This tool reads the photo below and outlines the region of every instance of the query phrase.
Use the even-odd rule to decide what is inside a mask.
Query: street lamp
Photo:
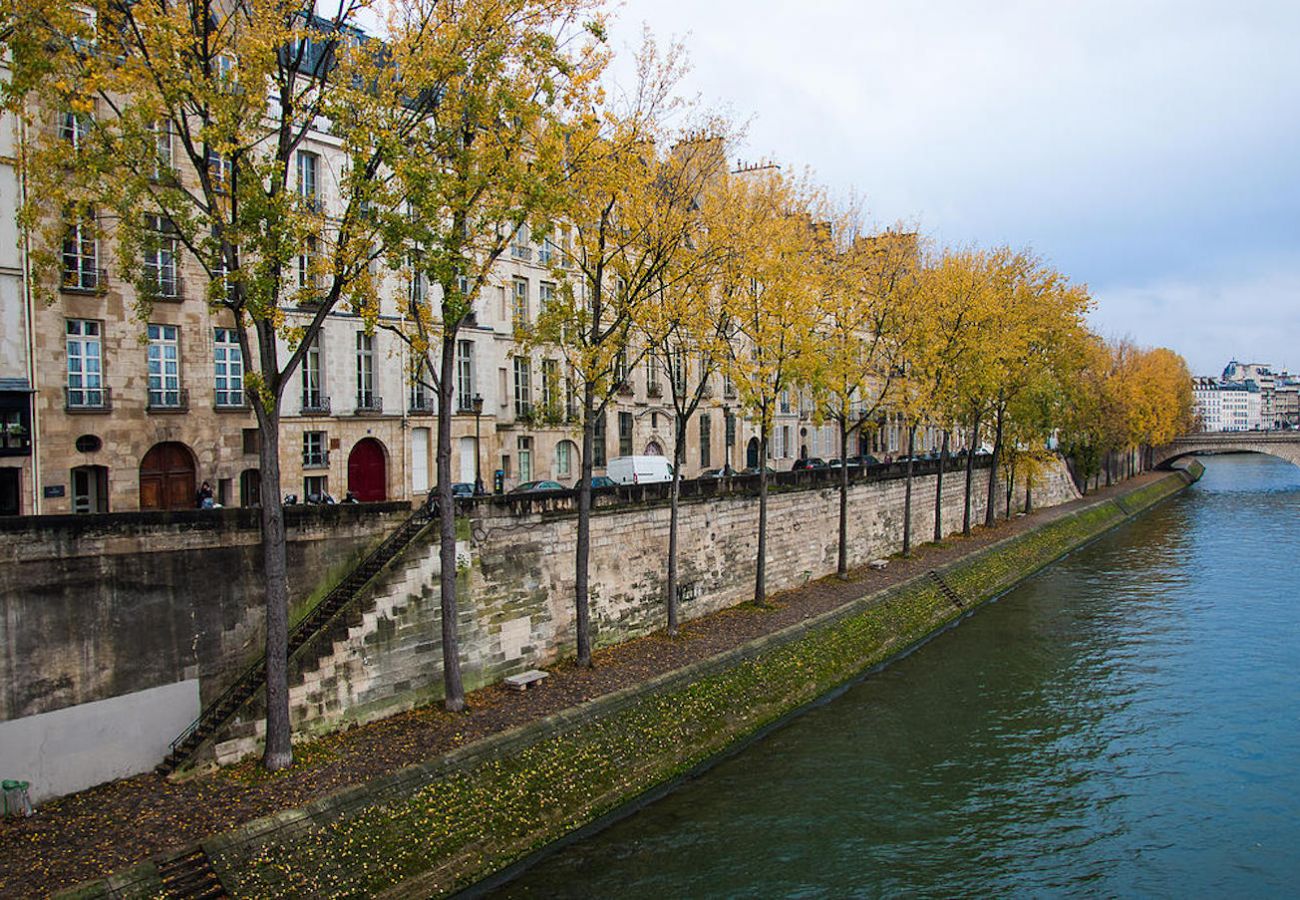
[[[734,426],[732,420],[732,414],[729,405],[724,403],[723,407],[724,419],[724,449],[725,459],[724,474],[729,476],[732,474],[731,459],[731,452],[735,436]]]
[[[475,418],[475,482],[474,491],[475,495],[484,495],[484,485],[481,475],[481,455],[480,451],[481,429],[481,418],[484,402],[481,394],[475,393],[471,399],[472,407]]]

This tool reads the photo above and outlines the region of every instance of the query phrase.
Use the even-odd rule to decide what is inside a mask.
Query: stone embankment
[[[932,574],[924,574],[713,657],[517,729],[490,737],[431,761],[202,842],[226,889],[236,896],[433,896],[453,891],[508,867],[542,846],[662,786],[836,687],[922,642],[1039,569],[1186,486],[1200,474],[1196,469],[1149,479],[1107,498],[1081,503],[1066,513],[953,561]],[[161,885],[152,862],[80,891],[80,896],[153,896]]]

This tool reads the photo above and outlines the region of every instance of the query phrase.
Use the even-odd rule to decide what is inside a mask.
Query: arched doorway
[[[240,503],[242,507],[255,507],[260,506],[260,470],[251,468],[242,471],[240,475]]]
[[[196,507],[196,485],[194,457],[187,445],[177,442],[164,442],[155,445],[146,453],[140,464],[140,506],[141,510],[183,509]]]
[[[386,454],[382,443],[374,438],[364,438],[353,447],[349,455],[348,464],[348,489],[359,502],[371,502],[387,500]]]
[[[660,445],[657,441],[651,440],[653,441],[648,442],[645,448],[644,455],[649,456],[664,456],[663,451]]]
[[[746,464],[748,468],[755,469],[759,466],[760,443],[758,437],[751,437],[747,445],[746,456]]]

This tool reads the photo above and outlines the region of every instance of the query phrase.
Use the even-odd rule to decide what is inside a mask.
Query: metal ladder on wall
[[[935,583],[942,595],[957,608],[965,609],[966,604],[960,594],[947,584],[937,571],[933,570],[928,570],[927,574],[931,580]]]
[[[292,658],[296,652],[360,597],[364,588],[386,564],[406,549],[430,520],[427,510],[423,508],[411,516],[362,561],[291,629],[288,636],[288,658]],[[168,775],[184,763],[265,684],[265,653],[248,668],[219,696],[205,707],[199,716],[170,745],[169,753],[154,771],[161,775]]]

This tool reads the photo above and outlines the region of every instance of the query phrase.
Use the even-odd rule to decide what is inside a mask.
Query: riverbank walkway
[[[771,597],[766,608],[743,604],[684,624],[676,639],[661,632],[595,652],[593,670],[578,669],[569,661],[549,667],[550,677],[535,689],[520,693],[498,685],[469,694],[465,713],[448,713],[436,704],[296,745],[294,767],[272,775],[261,771],[255,760],[174,782],[151,773],[105,784],[43,804],[31,818],[0,820],[0,897],[40,897],[115,872],[249,822],[439,757],[447,752],[710,657],[954,561],[967,554],[1168,474],[1152,471],[1071,502],[975,530],[970,538],[951,537],[940,544],[920,544],[911,558],[893,557],[881,572],[861,567],[844,582],[832,576]]]

